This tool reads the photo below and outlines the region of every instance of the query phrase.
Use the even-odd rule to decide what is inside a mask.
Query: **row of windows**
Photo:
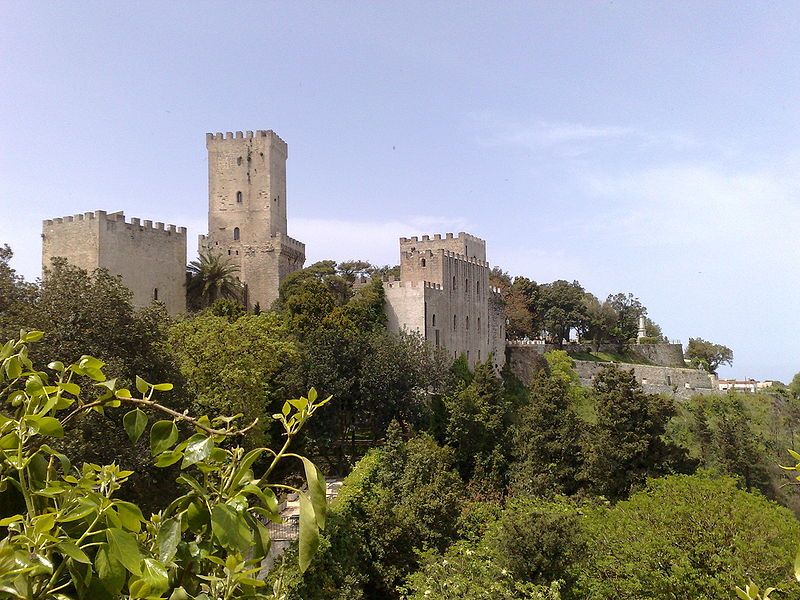
[[[465,328],[468,332],[470,328],[470,320],[468,314],[465,318]],[[457,330],[457,316],[455,313],[453,316],[453,330]],[[431,324],[434,328],[436,325],[436,315],[432,314]],[[481,328],[481,320],[479,316],[477,322],[478,328],[479,332]]]

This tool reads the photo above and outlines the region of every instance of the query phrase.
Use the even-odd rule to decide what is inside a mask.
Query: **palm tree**
[[[187,300],[190,308],[201,308],[209,306],[219,299],[225,298],[240,302],[244,302],[244,287],[236,276],[240,268],[221,255],[208,252],[201,252],[198,259],[191,262],[187,268],[186,278]]]

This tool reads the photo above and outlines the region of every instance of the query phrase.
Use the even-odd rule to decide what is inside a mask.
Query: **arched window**
[[[436,315],[434,314],[432,314],[432,326],[436,327]]]
[[[422,267],[426,267],[426,259],[424,258],[422,258],[420,262],[421,266]]]
[[[469,281],[467,277],[465,280],[465,293],[468,294],[469,292]]]
[[[454,292],[456,289],[456,276],[454,275],[452,279],[452,288]]]
[[[237,203],[242,203],[243,199],[243,195],[241,191],[237,191],[236,195],[236,199]]]
[[[233,233],[233,237],[234,241],[238,241],[240,238],[240,229],[237,227],[235,227]]]
[[[466,316],[465,321],[465,328],[468,332],[469,330],[469,316]]]
[[[453,318],[453,329],[455,330],[457,326],[457,317],[454,313]]]
[[[158,301],[158,288],[154,288],[153,293],[153,299],[154,301]]]

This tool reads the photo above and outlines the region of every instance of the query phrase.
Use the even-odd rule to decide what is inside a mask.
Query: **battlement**
[[[403,288],[417,288],[441,290],[443,289],[440,284],[428,281],[403,281],[395,279],[390,280],[384,280],[384,286],[392,289]]]
[[[487,261],[443,249],[431,250],[423,249],[421,250],[416,249],[401,251],[401,261],[404,259],[414,259],[432,257],[436,255],[443,258],[450,258],[481,267],[489,268],[489,264]]]
[[[451,233],[442,234],[426,235],[400,238],[400,248],[402,252],[413,250],[444,250],[486,261],[486,242],[482,239],[465,232],[459,232],[458,236]]]
[[[485,245],[485,240],[471,234],[464,232],[460,232],[456,235],[449,233],[445,233],[443,238],[442,234],[422,235],[421,237],[413,236],[409,238],[405,237],[400,238],[401,245],[405,243],[422,242],[447,240],[462,241],[468,241]]]
[[[103,210],[96,210],[96,211],[44,220],[42,225],[46,226],[65,225],[72,223],[91,221],[114,223],[115,224],[121,224],[128,230],[132,230],[137,227],[140,231],[150,231],[166,233],[170,235],[185,236],[187,231],[185,227],[181,227],[171,224],[166,225],[162,222],[156,222],[155,224],[150,220],[142,220],[138,218],[131,218],[130,223],[126,222],[123,210],[110,213]]]
[[[288,147],[285,141],[277,134],[272,130],[257,130],[255,131],[246,131],[224,132],[206,133],[206,143],[207,147],[211,145],[225,144],[233,142],[234,143],[246,140],[270,139],[283,149],[284,153],[287,151]]]
[[[293,247],[299,250],[305,250],[305,244],[297,240],[286,235],[281,235],[281,242],[286,245]]]

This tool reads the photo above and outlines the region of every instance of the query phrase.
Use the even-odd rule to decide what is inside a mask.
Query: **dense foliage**
[[[42,339],[42,331],[22,332],[19,341],[9,340],[0,350],[0,522],[4,534],[0,542],[0,591],[3,597],[25,599],[177,598],[202,600],[239,597],[270,599],[257,575],[271,542],[263,519],[279,519],[276,491],[287,487],[269,480],[279,461],[298,458],[304,468],[309,492],[294,490],[301,497],[299,569],[305,571],[318,544],[319,529],[325,527],[326,495],[323,474],[306,458],[287,452],[289,444],[310,417],[331,398],[319,401],[313,388],[307,396],[285,402],[282,411],[273,416],[284,428],[285,442],[278,452],[262,447],[247,452],[228,441],[246,430],[235,427],[236,417],[195,418],[160,405],[154,398],[156,392],[170,391],[172,384],[151,384],[136,376],[136,394],[105,377],[103,362],[86,354],[71,364],[53,361],[42,371],[29,359],[28,344]],[[65,425],[92,411],[101,413],[122,406],[132,408],[122,420],[127,435],[134,444],[145,434],[151,421],[142,409],[152,409],[164,417],[149,428],[150,452],[158,468],[180,463],[179,495],[173,502],[147,519],[138,505],[115,497],[132,473],[112,463],[104,466],[84,462],[80,468],[48,444],[65,435]],[[266,470],[257,477],[252,467],[262,454],[272,457]],[[196,433],[181,441],[177,422],[188,423]]]

